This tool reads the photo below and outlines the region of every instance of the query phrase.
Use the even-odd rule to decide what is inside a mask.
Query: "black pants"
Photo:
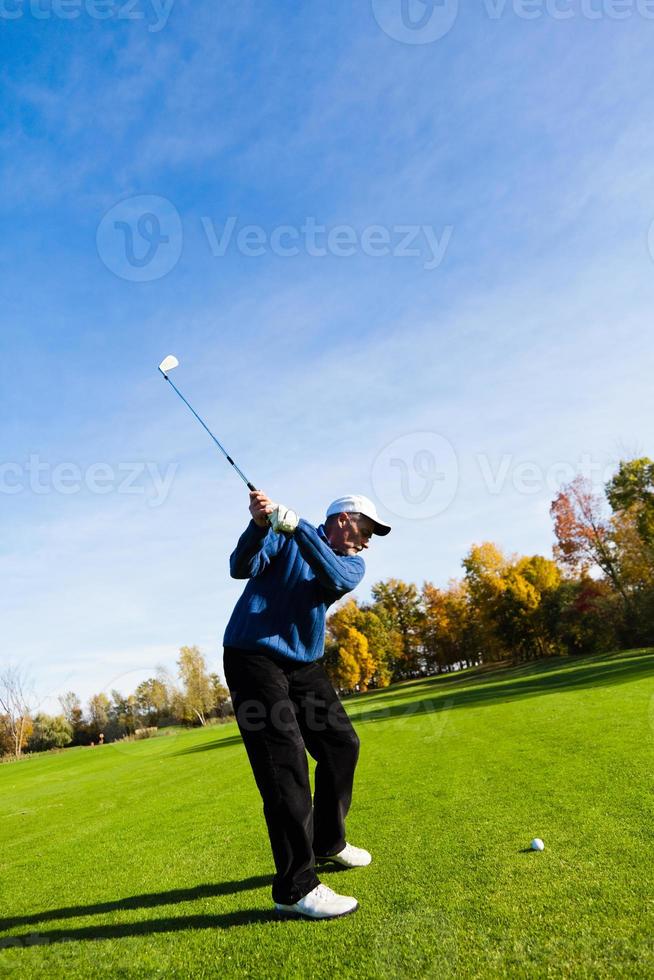
[[[319,883],[315,871],[315,857],[338,853],[345,845],[345,818],[350,807],[354,775],[359,749],[359,740],[322,666],[318,663],[303,664],[286,658],[226,647],[224,657],[224,669],[238,724],[261,796],[276,869],[273,885],[273,901],[294,904]],[[313,811],[306,749],[317,762]]]

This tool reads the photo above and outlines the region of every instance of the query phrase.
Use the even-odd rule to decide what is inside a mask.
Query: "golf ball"
[[[530,846],[531,850],[538,851],[544,851],[544,845],[543,841],[539,838],[535,838],[531,841]]]

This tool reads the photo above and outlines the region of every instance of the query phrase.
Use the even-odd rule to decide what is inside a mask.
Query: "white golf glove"
[[[292,534],[297,527],[299,518],[296,512],[278,503],[272,512],[268,516],[268,520],[272,529],[276,533],[285,533]]]

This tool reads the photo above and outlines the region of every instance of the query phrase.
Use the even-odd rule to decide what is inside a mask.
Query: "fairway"
[[[361,738],[361,755],[348,831],[350,841],[373,851],[372,867],[350,871],[327,870],[321,878],[338,891],[358,897],[361,909],[353,916],[329,922],[275,921],[270,900],[271,858],[258,795],[235,724],[162,735],[148,741],[67,750],[0,766],[1,889],[0,975],[23,977],[178,977],[243,976],[252,977],[643,976],[654,975],[654,917],[652,843],[654,747],[654,652],[643,650],[601,657],[556,660],[492,671],[473,671],[409,683],[350,699],[346,703]],[[526,851],[535,835],[545,840],[544,853]]]

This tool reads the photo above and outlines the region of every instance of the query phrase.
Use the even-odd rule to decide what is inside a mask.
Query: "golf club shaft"
[[[256,487],[252,484],[227,452],[202,419],[196,412],[184,396],[170,379],[166,373],[159,368],[160,373],[170,385],[200,423],[238,474],[250,491],[256,491]]]

